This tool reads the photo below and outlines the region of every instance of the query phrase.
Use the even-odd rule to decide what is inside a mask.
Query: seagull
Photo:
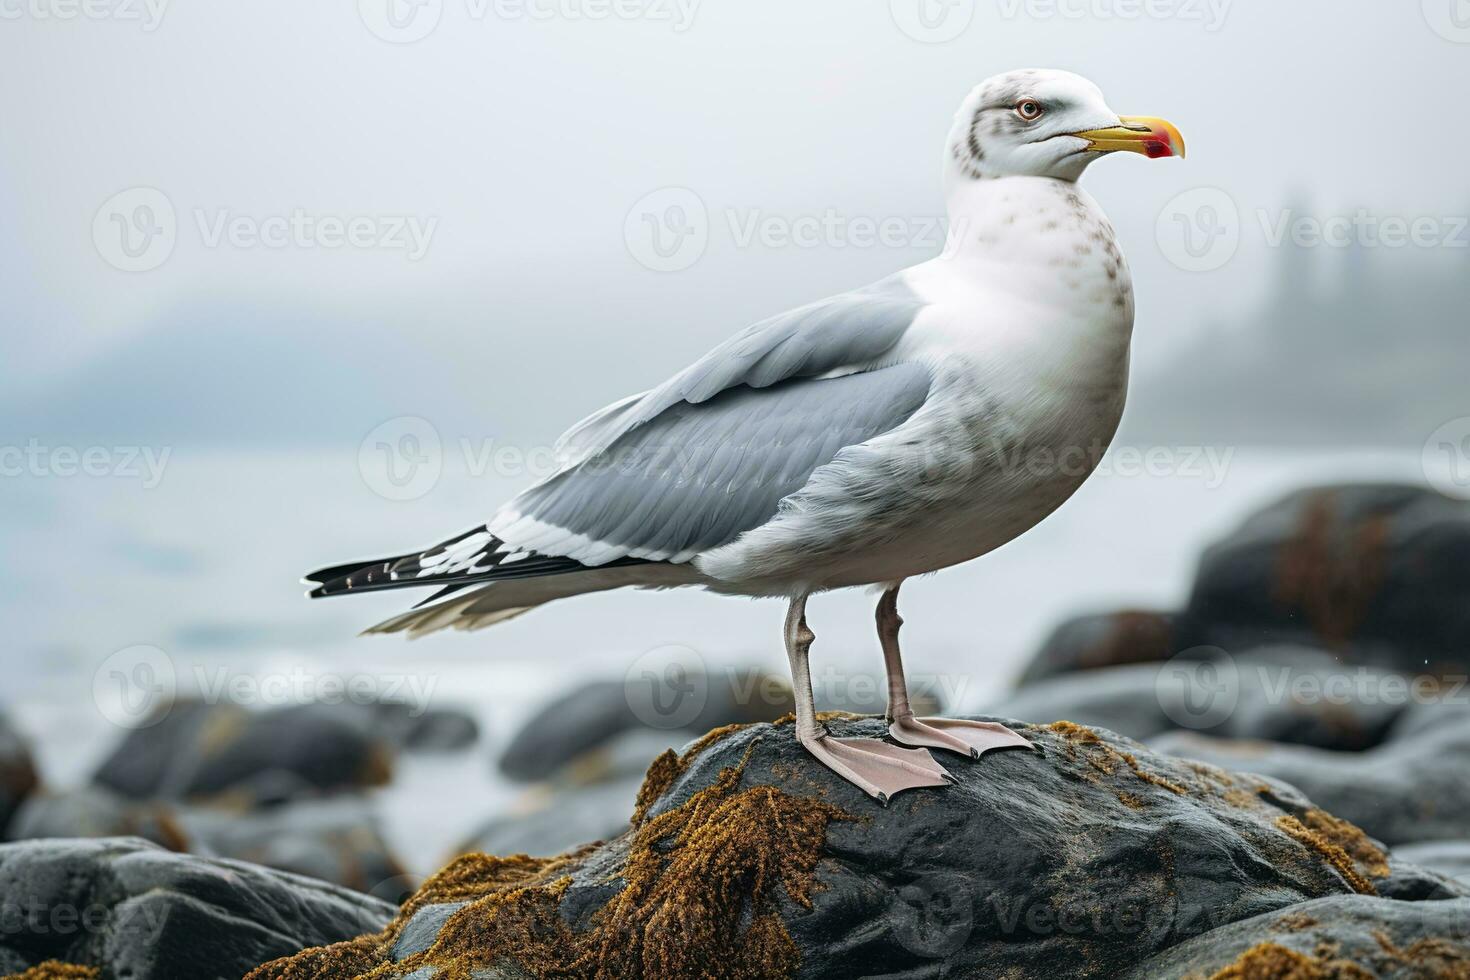
[[[1116,115],[1094,83],[1069,72],[1029,68],[998,75],[974,87],[956,114],[942,157],[949,232],[940,255],[868,285],[780,313],[746,328],[661,384],[607,406],[568,429],[555,446],[556,471],[500,507],[487,522],[424,551],[325,568],[306,577],[313,597],[427,586],[439,589],[416,607],[365,632],[419,635],[449,627],[474,631],[555,600],[617,588],[701,587],[716,593],[787,600],[784,639],[796,695],[795,738],[818,760],[882,804],[902,789],[946,785],[951,777],[927,750],[947,750],[975,760],[988,750],[1031,745],[999,723],[915,716],[909,703],[899,644],[898,592],[905,580],[975,559],[1019,536],[1060,506],[1088,477],[1115,433],[1124,405],[1135,303],[1130,276],[1111,223],[1077,180],[1092,162],[1115,152],[1184,157],[1179,130],[1163,119]],[[835,737],[816,716],[808,667],[814,636],[805,619],[809,595],[847,587],[877,587],[876,621],[888,682],[887,719],[892,740]]]

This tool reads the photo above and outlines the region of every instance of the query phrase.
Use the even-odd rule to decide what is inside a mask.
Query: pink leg
[[[830,769],[885,805],[890,797],[905,789],[944,786],[951,780],[948,774],[925,749],[907,749],[870,738],[839,739],[831,735],[816,719],[808,661],[810,647],[815,638],[805,621],[804,611],[806,596],[792,599],[786,622],[785,639],[792,672],[796,711],[796,736],[803,747]]]
[[[1015,747],[1033,748],[1032,743],[1012,730],[997,723],[935,717],[916,718],[910,708],[898,638],[902,620],[897,611],[898,584],[883,593],[877,609],[877,626],[884,654],[888,685],[888,718],[892,737],[903,744],[945,749],[976,759],[991,749]]]

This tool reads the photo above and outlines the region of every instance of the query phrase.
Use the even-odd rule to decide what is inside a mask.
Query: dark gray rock
[[[795,772],[822,797],[865,819],[829,825],[826,864],[811,912],[787,920],[799,948],[813,953],[802,977],[877,975],[944,975],[1103,976],[1208,928],[1352,888],[1319,857],[1286,836],[1274,823],[1281,816],[1304,813],[1312,805],[1288,786],[1241,797],[1234,779],[1222,772],[1202,773],[1113,734],[1065,726],[1061,730],[1016,726],[1045,751],[992,753],[976,764],[942,754],[942,763],[959,781],[953,789],[911,791],[883,809],[812,761],[785,730],[756,726],[721,741],[701,755],[650,811],[653,816],[683,801],[750,750],[742,784],[790,785]],[[881,735],[881,723],[865,721],[832,726],[838,734]]]
[[[256,965],[303,947],[335,942],[382,928],[396,911],[384,902],[326,884],[241,863],[175,855],[138,839],[111,839],[92,841],[34,841],[0,846],[0,962],[35,964],[51,959],[101,968],[103,980],[237,980]]]
[[[6,826],[22,803],[40,784],[28,743],[11,725],[4,714],[0,712],[0,834],[4,833]]]
[[[184,702],[171,705],[161,721],[130,733],[94,775],[94,783],[133,799],[152,800],[196,799],[232,795],[247,805],[279,801],[283,794],[330,792],[384,784],[391,775],[391,749],[364,726],[355,710],[341,711],[342,706],[313,704],[256,712],[231,704]]]
[[[1180,980],[1209,977],[1234,965],[1233,977],[1290,980],[1376,978],[1380,980],[1421,980],[1470,977],[1470,898],[1422,902],[1400,902],[1364,896],[1334,896],[1311,901],[1224,926],[1151,957],[1124,974],[1124,980]]]
[[[1180,646],[1215,645],[1235,653],[1272,643],[1297,643],[1339,651],[1354,661],[1412,674],[1435,673],[1465,674],[1470,667],[1470,505],[1413,485],[1341,485],[1296,491],[1251,516],[1238,530],[1204,552],[1189,601],[1177,625]]]
[[[140,837],[170,850],[208,857],[237,859],[370,893],[379,883],[403,876],[403,871],[384,840],[377,816],[366,798],[345,794],[323,799],[306,799],[269,808],[243,811],[165,802],[131,800],[94,787],[58,794],[37,794],[27,801],[12,823],[9,839]]]
[[[1394,847],[1410,843],[1470,838],[1470,721],[1441,724],[1363,752],[1339,752],[1263,741],[1219,739],[1192,733],[1165,734],[1149,741],[1156,751],[1203,761],[1232,770],[1259,773],[1294,785],[1320,806]]]
[[[1121,610],[1112,612],[1077,616],[1065,621],[1052,632],[1029,661],[1017,681],[1019,687],[1060,675],[1124,665],[1167,661],[1176,653],[1174,614],[1147,610]]]
[[[1405,698],[1382,698],[1388,678],[1403,679],[1368,667],[1345,666],[1324,652],[1295,647],[1271,647],[1232,657],[1221,651],[1195,650],[1202,660],[1181,656],[1167,663],[1099,669],[1036,682],[1005,698],[994,710],[1036,722],[1067,719],[1116,731],[1143,740],[1177,729],[1206,732],[1217,737],[1261,739],[1353,751],[1381,744],[1408,710],[1408,681],[1403,681]]]
[[[411,704],[396,702],[384,702],[367,706],[364,713],[376,732],[404,752],[455,752],[470,748],[480,739],[479,724],[468,711],[448,708],[423,709]]]
[[[650,730],[685,739],[723,725],[775,719],[793,710],[789,686],[784,680],[751,669],[722,674],[706,673],[672,674],[652,672],[629,676],[625,681],[606,680],[586,683],[548,703],[517,732],[499,760],[500,771],[511,778],[527,781],[546,781],[575,760],[600,749],[625,731]]]
[[[625,836],[546,869],[544,891],[505,921],[536,923],[536,902],[554,901],[556,919],[575,932],[602,929],[600,913],[627,886],[627,864],[641,847],[661,854],[660,875],[684,869],[670,900],[712,877],[729,885],[711,891],[715,905],[659,906],[660,924],[603,936],[593,947],[611,976],[628,943],[659,944],[674,956],[731,928],[732,945],[695,953],[697,961],[744,956],[742,922],[773,913],[799,953],[801,978],[898,977],[906,978],[1115,976],[1146,959],[1217,928],[1379,885],[1399,895],[1458,894],[1449,883],[1411,867],[1388,868],[1369,840],[1355,838],[1351,859],[1333,841],[1312,843],[1296,821],[1314,821],[1313,805],[1289,786],[1161,756],[1119,736],[1068,724],[1044,727],[1012,723],[1042,750],[994,752],[978,762],[941,754],[955,785],[904,792],[883,808],[818,763],[794,741],[791,725],[756,724],[725,734],[677,764],[662,762],[650,776],[649,808]],[[454,910],[439,907],[399,937],[400,980],[428,966],[411,958]],[[567,941],[537,927],[508,937],[512,947],[555,958]],[[779,858],[767,908],[750,908],[754,869]],[[506,968],[504,947],[494,944],[455,964],[457,968]],[[804,853],[815,865],[807,906],[787,891]],[[838,737],[882,735],[881,721],[831,720]],[[294,967],[275,963],[258,977],[296,976],[312,959]],[[824,813],[822,833],[804,837],[804,817]],[[657,884],[644,880],[636,895],[658,895]],[[696,975],[691,968],[668,970],[666,980]],[[493,944],[496,929],[471,930]],[[779,849],[742,841],[781,840]],[[723,844],[701,843],[713,833]]]

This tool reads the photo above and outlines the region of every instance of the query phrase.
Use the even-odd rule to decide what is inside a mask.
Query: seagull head
[[[1104,155],[1121,151],[1137,152],[1152,158],[1186,155],[1183,137],[1170,122],[1150,117],[1117,115],[1107,104],[1100,89],[1088,79],[1066,71],[1027,68],[994,76],[978,85],[959,108],[949,139],[947,166],[959,179],[979,180],[1010,176],[1032,176],[1076,180],[1090,163]]]

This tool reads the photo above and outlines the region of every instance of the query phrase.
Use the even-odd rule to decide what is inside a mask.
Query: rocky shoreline
[[[1189,601],[1179,610],[1123,610],[1074,618],[1037,652],[1014,693],[983,716],[1010,724],[1034,744],[972,761],[944,756],[955,785],[903,793],[881,808],[817,763],[793,741],[783,701],[714,703],[678,730],[650,729],[618,683],[568,693],[578,708],[532,719],[499,766],[529,781],[539,805],[494,816],[444,869],[421,884],[406,878],[376,828],[368,797],[404,751],[463,746],[474,734],[453,711],[410,728],[388,707],[365,714],[314,708],[265,716],[224,706],[175,705],[167,722],[127,738],[85,789],[48,793],[21,737],[0,719],[0,823],[14,842],[0,846],[0,976],[30,980],[497,980],[501,978],[786,978],[1117,977],[1126,980],[1329,980],[1470,978],[1470,628],[1470,513],[1465,505],[1411,487],[1347,486],[1299,491],[1264,509],[1205,554]],[[840,735],[882,736],[873,704],[823,716]],[[544,738],[545,719],[572,716],[584,725]]]

